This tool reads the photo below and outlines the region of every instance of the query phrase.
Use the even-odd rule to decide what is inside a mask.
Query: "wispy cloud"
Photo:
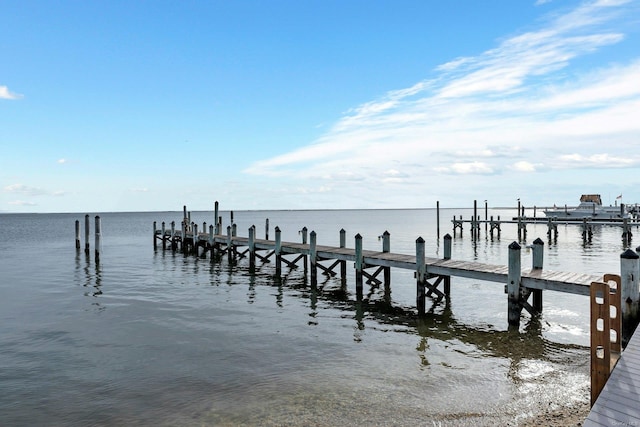
[[[568,13],[550,15],[539,27],[504,40],[495,47],[473,57],[457,58],[437,68],[433,77],[405,89],[391,91],[381,98],[352,109],[323,136],[308,146],[254,163],[244,171],[253,174],[317,180],[329,186],[344,171],[378,190],[386,183],[400,181],[380,171],[394,170],[403,172],[402,182],[422,183],[437,180],[442,189],[453,188],[453,181],[443,180],[445,176],[473,175],[486,177],[517,172],[524,175],[570,169],[638,167],[640,150],[628,151],[637,144],[640,133],[640,54],[618,63],[603,62],[596,68],[582,69],[572,65],[578,58],[604,51],[624,41],[626,36],[621,30],[629,16],[638,17],[638,4],[625,0],[587,1]],[[355,190],[347,186],[344,193]]]
[[[0,86],[0,99],[15,100],[19,99],[23,97],[23,95],[11,92],[7,86]]]
[[[37,204],[33,202],[21,200],[16,200],[14,201],[9,201],[8,203],[9,205],[18,206],[37,206]]]
[[[64,191],[51,191],[38,187],[30,186],[22,184],[13,184],[4,187],[2,192],[9,194],[18,194],[24,196],[30,197],[47,196],[62,196],[68,193]]]

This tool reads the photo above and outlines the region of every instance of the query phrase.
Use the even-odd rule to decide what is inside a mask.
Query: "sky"
[[[582,193],[600,193],[605,204],[640,202],[640,0],[330,0],[140,1],[2,0],[0,8],[0,212],[86,212],[182,210],[211,210],[215,201],[228,210],[392,208],[472,207],[474,200],[494,206],[536,205],[577,204]]]

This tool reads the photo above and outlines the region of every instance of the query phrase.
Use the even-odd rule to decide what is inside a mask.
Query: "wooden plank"
[[[617,425],[640,426],[640,369],[640,329],[637,329],[622,354],[608,381],[602,390],[589,415],[583,425],[586,427],[607,426]]]

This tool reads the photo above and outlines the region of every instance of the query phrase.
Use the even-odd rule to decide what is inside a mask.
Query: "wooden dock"
[[[633,335],[612,372],[583,425],[587,427],[634,426],[640,426],[640,328]]]
[[[169,248],[204,257],[209,253],[212,262],[227,254],[230,260],[248,258],[251,267],[255,267],[256,261],[267,262],[275,261],[276,275],[281,275],[283,263],[289,268],[296,268],[301,265],[310,270],[311,286],[317,285],[318,270],[327,275],[339,275],[346,284],[346,262],[353,263],[355,270],[356,293],[361,298],[363,282],[389,285],[391,267],[413,271],[416,282],[416,306],[419,316],[425,313],[426,296],[436,299],[449,298],[452,276],[503,284],[507,297],[509,326],[518,327],[523,309],[534,315],[542,311],[542,293],[546,290],[589,296],[591,283],[604,280],[602,275],[549,271],[543,269],[544,242],[538,238],[532,243],[533,260],[531,268],[521,268],[521,246],[515,241],[509,245],[509,265],[495,265],[451,259],[451,235],[444,236],[444,258],[428,258],[425,253],[425,241],[421,238],[416,239],[416,253],[409,255],[390,252],[390,235],[384,232],[381,251],[362,250],[362,236],[356,234],[353,248],[347,248],[345,232],[341,229],[339,246],[316,245],[316,232],[307,233],[307,228],[301,229],[302,242],[282,242],[280,229],[275,227],[275,240],[268,239],[268,222],[265,231],[265,239],[257,239],[255,226],[248,228],[248,237],[238,236],[235,224],[228,226],[226,235],[222,233],[221,218],[213,225],[202,224],[202,232],[198,232],[198,225],[191,222],[185,207],[181,229],[176,229],[174,221],[168,230],[163,222],[160,230],[154,221],[153,241],[155,249],[160,241],[164,249]],[[639,274],[622,274],[623,281],[634,282],[626,289],[636,288],[636,292],[622,296],[624,300],[635,301],[629,308],[623,307],[623,311],[636,311],[640,297],[637,291]],[[639,271],[638,258],[628,260],[621,257],[621,270]],[[214,218],[219,218],[217,204]]]

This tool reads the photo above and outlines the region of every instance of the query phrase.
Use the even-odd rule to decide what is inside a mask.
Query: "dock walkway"
[[[584,423],[584,427],[636,426],[640,426],[640,328],[638,328],[631,338],[592,408],[590,413]]]

